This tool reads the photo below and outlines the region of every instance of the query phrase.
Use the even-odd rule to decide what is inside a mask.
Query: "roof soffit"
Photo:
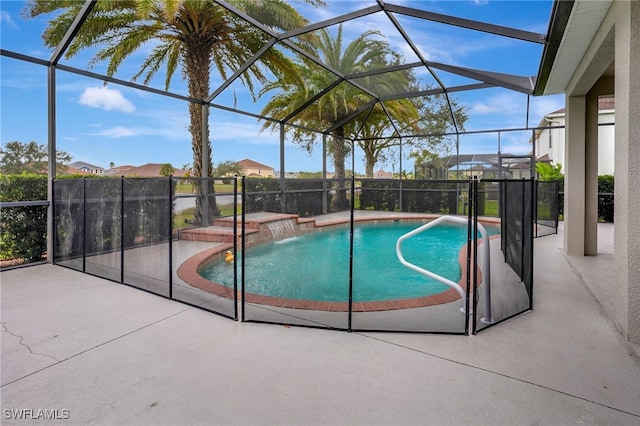
[[[603,22],[613,2],[612,0],[591,1],[587,0],[575,0],[568,20],[564,28],[559,45],[543,88],[538,87],[536,93],[545,95],[563,93],[570,83],[585,54],[591,45]],[[554,28],[550,28],[550,38],[554,37]],[[539,75],[539,79],[544,80],[544,76]],[[548,43],[553,44],[554,40],[550,39]],[[542,64],[540,73],[544,72]],[[560,4],[565,3],[557,0]],[[557,31],[555,37],[558,37]]]

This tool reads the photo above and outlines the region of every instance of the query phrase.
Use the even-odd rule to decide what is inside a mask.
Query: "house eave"
[[[612,0],[591,1],[587,0],[556,0],[553,7],[547,39],[538,74],[534,95],[546,95],[564,93],[580,64],[585,53],[588,49],[606,17],[613,2]]]

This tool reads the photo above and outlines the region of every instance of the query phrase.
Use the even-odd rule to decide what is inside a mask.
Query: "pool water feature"
[[[298,236],[249,248],[245,254],[246,292],[279,298],[328,302],[344,302],[348,300],[349,284],[349,227],[342,227]],[[359,225],[354,228],[353,271],[353,302],[368,302],[418,298],[438,294],[450,289],[446,285],[406,268],[397,259],[395,249],[397,238],[421,225],[414,223],[393,223]],[[403,244],[403,255],[407,261],[457,283],[461,278],[460,252],[467,240],[467,227],[454,224],[441,224],[409,239]],[[200,274],[209,280],[229,287],[233,286],[233,267],[224,261],[212,262],[199,270]],[[497,229],[488,228],[490,233],[496,233]]]

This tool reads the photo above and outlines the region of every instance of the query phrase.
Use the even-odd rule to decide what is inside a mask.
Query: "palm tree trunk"
[[[211,47],[205,42],[194,40],[187,48],[184,56],[188,85],[189,96],[196,99],[205,99],[209,94],[209,82],[211,63],[209,51]],[[192,138],[193,164],[193,177],[211,178],[213,173],[211,149],[208,127],[205,135],[203,135],[203,123],[202,104],[189,103],[190,131]],[[208,225],[214,217],[220,215],[216,204],[213,180],[208,180],[204,184],[199,182],[196,186],[196,209],[193,222],[198,225]],[[209,157],[207,170],[203,170],[203,148],[206,144]],[[204,195],[207,195],[208,203],[204,203]],[[203,211],[208,204],[208,212]]]
[[[346,178],[345,164],[345,160],[349,150],[347,145],[343,137],[345,133],[341,127],[334,131],[335,137],[332,138],[332,148],[333,160],[335,171],[335,177],[338,181],[337,190],[333,198],[332,203],[333,208],[337,210],[342,210],[349,207],[349,202],[347,198],[344,179]]]

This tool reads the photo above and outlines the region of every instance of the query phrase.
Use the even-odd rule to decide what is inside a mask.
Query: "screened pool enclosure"
[[[37,69],[46,85],[47,114],[33,119],[47,127],[48,156],[54,159],[59,137],[56,126],[69,116],[60,97],[61,86],[73,83],[107,85],[134,91],[157,100],[157,105],[179,104],[189,110],[190,123],[183,130],[194,145],[194,162],[202,173],[186,178],[58,178],[54,160],[48,166],[48,199],[3,203],[3,207],[28,215],[30,208],[47,206],[47,261],[124,284],[235,319],[345,330],[381,330],[465,334],[489,327],[533,308],[533,238],[557,230],[558,210],[558,185],[535,181],[536,146],[530,143],[537,127],[530,125],[530,104],[535,104],[536,74],[542,50],[548,48],[544,34],[436,11],[374,0],[366,8],[349,1],[298,28],[278,28],[256,10],[238,8],[238,3],[212,0],[209,6],[224,16],[234,29],[249,28],[256,44],[244,46],[244,57],[221,64],[202,85],[210,88],[204,96],[195,95],[187,84],[172,92],[153,79],[141,85],[124,72],[99,66],[91,71],[68,51],[76,51],[86,29],[109,14],[100,2],[89,0],[77,8],[76,19],[65,21],[64,37],[44,58],[3,42],[2,59]],[[244,126],[248,119],[254,128],[273,132],[277,139],[278,164],[275,178],[213,177],[210,172],[220,124]],[[369,62],[366,68],[343,69],[312,49],[310,40],[340,33],[346,24],[380,31],[405,56]],[[489,70],[472,61],[463,66],[434,60],[430,47],[445,43],[434,40],[426,47],[422,38],[426,31],[452,38],[469,32],[488,45],[507,45],[527,52],[521,76],[502,72],[499,53]],[[464,107],[475,103],[479,92],[496,98],[509,93],[522,107],[521,124],[507,128],[465,129]],[[302,66],[319,86],[303,81],[304,90],[289,98],[286,84],[277,88],[280,75],[264,65],[277,56]],[[363,163],[370,164],[369,154],[377,144],[386,147],[385,164],[393,169],[393,179],[365,178],[354,173]],[[286,179],[295,169],[293,150],[308,147],[321,176],[313,179]],[[271,293],[266,283],[291,275],[294,283],[277,285],[292,288],[298,283],[317,282],[330,294]],[[302,255],[305,246],[288,246],[322,237],[340,241],[332,256],[318,253],[328,244],[323,240],[311,251],[309,264],[287,261]],[[448,247],[410,246],[428,238],[433,229],[460,227]],[[425,168],[406,166],[408,156],[428,147],[439,160]],[[473,161],[461,168],[468,151],[498,158],[498,164],[478,170]],[[330,103],[350,106],[330,119],[309,120]],[[422,108],[414,123],[403,121],[406,111],[399,107],[409,100]],[[439,126],[412,125],[428,119],[430,104],[444,113]],[[297,247],[282,259],[259,264],[258,254],[268,256],[288,248]],[[382,276],[382,295],[371,296],[364,287]],[[481,136],[497,135],[497,146],[478,151]],[[387,235],[366,244],[371,230],[387,227]],[[271,99],[290,99],[285,109],[268,108]],[[517,153],[505,154],[506,141],[518,141]],[[413,294],[391,291],[405,285],[417,288]],[[451,265],[447,272],[434,272],[440,265],[445,257]],[[233,184],[233,190],[215,191],[221,181]],[[363,263],[371,246],[377,248],[370,263]],[[335,103],[347,92],[353,101]],[[129,56],[123,63],[140,66]],[[425,259],[435,260],[436,265],[420,263]],[[248,95],[247,82],[255,84]]]

